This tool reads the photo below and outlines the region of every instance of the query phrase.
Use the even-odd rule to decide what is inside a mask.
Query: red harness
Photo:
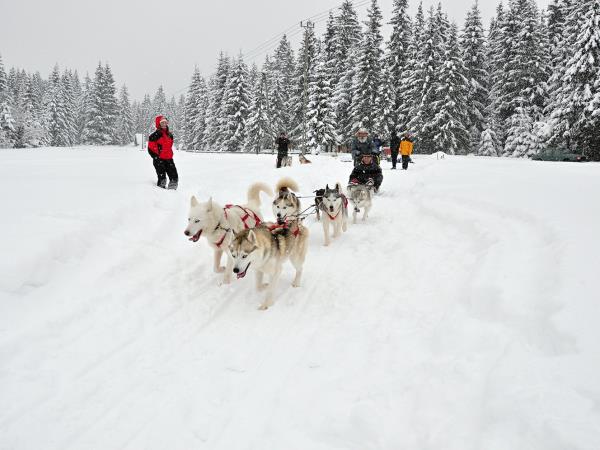
[[[241,217],[241,222],[242,221],[246,230],[253,228],[248,225],[247,221],[251,216],[255,222],[255,226],[261,224],[261,220],[256,213],[239,205],[228,204],[224,208],[224,213],[225,219],[228,219],[227,214],[227,210],[235,207],[239,208],[244,211],[245,215]]]
[[[343,203],[343,207],[337,212],[335,216],[332,216],[328,213],[330,212],[326,212],[330,219],[330,220],[334,221],[338,216],[343,209],[348,207],[348,198],[344,195],[343,194],[341,195]]]
[[[214,244],[218,247],[216,248],[221,248],[221,246],[223,243],[228,233],[228,231],[225,231],[225,232],[221,239],[216,243]]]
[[[289,225],[287,221],[286,222],[282,224],[278,224],[276,223],[268,227],[272,234],[274,231],[281,230],[287,230],[289,229]],[[295,231],[292,232],[293,236],[296,237],[300,234],[300,229],[298,226]]]

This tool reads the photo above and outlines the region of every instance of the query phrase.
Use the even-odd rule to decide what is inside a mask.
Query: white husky
[[[233,262],[228,250],[234,233],[239,233],[243,230],[253,228],[263,221],[260,211],[260,191],[273,196],[271,188],[263,183],[255,183],[248,189],[246,205],[227,205],[223,207],[214,202],[211,197],[206,203],[201,203],[192,195],[187,229],[183,232],[193,242],[197,242],[203,234],[214,251],[214,272],[219,273],[224,273],[223,283],[227,284],[231,283],[231,277]],[[221,267],[221,261],[224,250],[227,254],[227,267]]]

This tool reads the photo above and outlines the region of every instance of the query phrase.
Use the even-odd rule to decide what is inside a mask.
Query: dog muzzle
[[[201,228],[197,233],[190,238],[189,237],[189,241],[196,242],[199,240],[203,231]],[[186,231],[185,233],[187,237],[189,234],[189,232]]]
[[[240,279],[245,277],[249,268],[251,264],[252,263],[248,263],[248,264],[243,272],[240,272],[238,268],[234,268],[233,270],[237,275],[237,279]]]

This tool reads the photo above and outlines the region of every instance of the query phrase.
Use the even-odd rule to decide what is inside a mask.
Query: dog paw
[[[292,287],[297,288],[301,287],[301,283],[299,282],[293,282],[292,285]]]
[[[219,267],[215,269],[215,273],[224,273],[226,269],[225,267]]]

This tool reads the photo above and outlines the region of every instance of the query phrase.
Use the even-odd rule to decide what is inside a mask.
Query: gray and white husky
[[[271,188],[262,182],[251,185],[247,193],[247,205],[227,205],[223,207],[219,205],[210,198],[206,203],[200,202],[192,195],[190,209],[188,217],[188,225],[184,232],[191,242],[197,242],[201,236],[205,236],[209,244],[214,249],[214,272],[224,274],[223,283],[228,285],[231,281],[233,261],[228,251],[229,246],[233,238],[233,233],[239,233],[246,229],[254,228],[263,221],[260,211],[260,191],[272,196]],[[227,267],[221,267],[221,260],[224,251],[227,255]]]
[[[325,189],[315,191],[317,195],[315,200],[317,216],[317,220],[321,220],[321,214],[323,217],[322,222],[324,234],[324,245],[327,246],[330,244],[330,235],[329,231],[330,225],[333,225],[333,238],[339,237],[342,231],[346,232],[347,228],[348,210],[348,199],[344,194],[340,183],[337,183],[333,189],[326,185]]]
[[[301,203],[295,193],[299,190],[298,185],[292,178],[285,177],[280,179],[275,188],[276,197],[272,204],[273,213],[278,223],[282,224],[290,220],[296,219],[301,210]]]
[[[353,223],[356,224],[357,214],[361,212],[361,209],[364,209],[362,220],[365,221],[368,217],[369,212],[372,206],[372,198],[373,192],[371,187],[364,185],[348,185],[348,195],[353,207]]]
[[[233,259],[233,266],[232,271],[236,274],[238,279],[244,278],[251,268],[256,274],[256,287],[258,291],[267,290],[265,298],[259,309],[265,310],[274,304],[274,292],[281,274],[284,262],[289,259],[297,272],[291,286],[296,287],[300,286],[304,263],[308,247],[308,229],[303,226],[300,220],[295,219],[289,221],[284,225],[265,223],[251,229],[236,234],[228,249]],[[263,283],[264,274],[271,276],[268,284]]]

